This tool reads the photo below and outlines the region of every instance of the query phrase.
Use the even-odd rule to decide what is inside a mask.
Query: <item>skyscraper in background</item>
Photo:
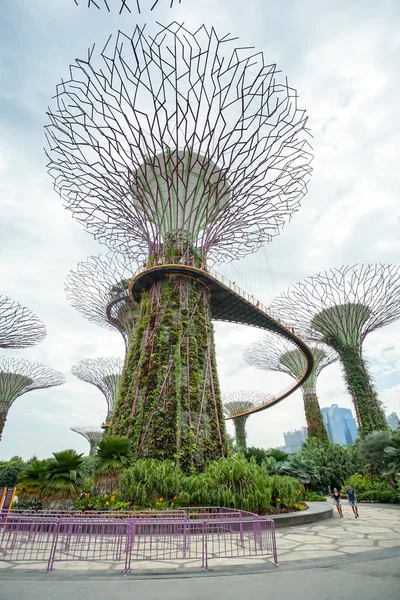
[[[300,428],[302,429],[284,433],[285,446],[281,449],[288,453],[293,453],[298,452],[301,448],[304,442],[307,438],[307,427]]]
[[[351,410],[346,408],[342,408],[335,404],[330,407],[321,409],[322,416],[327,430],[330,441],[335,444],[344,445],[352,444],[356,439],[358,435],[358,429]]]
[[[397,414],[398,413],[393,412],[385,417],[388,425],[391,428],[389,429],[396,430],[399,426],[399,418]]]

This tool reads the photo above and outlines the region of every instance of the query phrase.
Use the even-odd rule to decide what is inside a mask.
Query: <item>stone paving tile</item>
[[[356,553],[369,551],[376,550],[376,547],[371,546],[367,547],[353,546],[349,546],[345,548],[343,548],[343,553],[349,553],[351,554]]]
[[[400,546],[400,539],[394,540],[396,539],[389,539],[385,540],[382,540],[378,542],[378,546],[382,548],[388,548]]]

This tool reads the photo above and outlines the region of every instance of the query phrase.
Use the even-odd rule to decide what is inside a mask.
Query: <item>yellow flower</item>
[[[159,502],[163,502],[163,498],[162,496],[159,500]]]
[[[171,506],[174,506],[174,502],[171,502]]]
[[[115,496],[117,493],[117,491],[113,491],[112,494],[113,495]]]
[[[280,502],[280,498],[276,498],[276,501],[279,502]]]
[[[90,498],[90,493],[86,493],[85,496],[86,498]]]
[[[115,496],[111,496],[111,502],[114,502],[115,500]]]
[[[106,493],[104,493],[103,497],[104,499],[108,498],[108,494]]]
[[[106,503],[105,503],[107,507],[109,504],[109,502],[107,500]]]
[[[173,500],[177,500],[178,497],[176,496],[174,496]]]

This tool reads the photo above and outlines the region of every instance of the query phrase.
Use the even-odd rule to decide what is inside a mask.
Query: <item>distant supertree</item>
[[[44,339],[46,335],[46,328],[39,318],[35,316],[32,311],[7,297],[0,295],[0,348],[24,348],[35,345]]]
[[[279,336],[268,334],[259,340],[251,344],[244,352],[244,359],[250,365],[259,369],[282,372],[287,374],[297,381],[305,369],[305,359],[302,353],[289,342]],[[319,343],[315,343],[310,346],[314,356],[314,367],[312,373],[301,387],[303,396],[304,408],[308,431],[308,437],[315,437],[324,442],[329,442],[328,436],[321,413],[316,388],[316,382],[321,370],[338,359],[337,354],[330,348]]]
[[[97,446],[99,442],[102,438],[104,434],[104,429],[94,426],[80,426],[82,427],[77,426],[69,428],[74,432],[75,432],[81,435],[87,439],[90,445],[89,456],[94,456],[97,452]]]
[[[273,65],[265,64],[263,55],[233,45],[229,36],[219,38],[214,30],[200,27],[194,34],[175,22],[148,38],[138,26],[131,37],[119,32],[114,45],[109,39],[99,58],[92,49],[85,60],[77,60],[70,70],[70,79],[58,85],[55,110],[49,111],[48,140],[49,172],[68,209],[101,241],[149,267],[179,262],[203,269],[208,261],[237,259],[255,250],[275,236],[298,207],[306,191],[311,159],[305,113],[297,108],[297,95]],[[140,310],[110,431],[130,437],[136,457],[175,458],[185,469],[202,468],[207,460],[224,456],[227,445],[219,386],[217,378],[209,289],[193,276],[157,277],[152,270],[141,295]]]
[[[347,388],[353,400],[361,435],[365,435],[371,431],[387,428],[384,412],[365,362],[362,351],[363,342],[368,334],[400,318],[400,267],[378,264],[364,264],[366,265],[345,266],[320,273],[290,288],[287,292],[276,298],[271,306],[271,310],[277,312],[290,323],[307,330],[308,337],[317,341],[321,341],[333,348],[340,356]]]
[[[108,424],[112,415],[116,398],[118,393],[123,366],[123,360],[116,357],[108,357],[104,358],[86,359],[79,362],[71,368],[71,372],[80,379],[97,387],[104,394],[108,407],[107,414],[105,422]]]
[[[42,389],[60,385],[64,383],[65,379],[63,375],[57,371],[44,365],[17,358],[7,357],[0,357],[0,440],[2,434],[9,409],[15,400],[22,395],[30,391],[37,389]]]
[[[89,8],[94,7],[100,10],[103,6],[109,12],[116,9],[120,14],[124,11],[131,13],[132,9],[141,13],[141,8],[145,7],[153,10],[160,0],[86,0],[82,0],[81,4],[86,3]],[[172,7],[174,3],[174,0],[166,0],[164,6]],[[181,0],[175,0],[176,5],[181,3]],[[75,4],[79,4],[78,0],[74,0]]]
[[[245,390],[223,393],[222,397],[223,401],[223,409],[226,417],[233,420],[235,431],[236,444],[241,451],[245,451],[247,447],[246,440],[246,423],[249,415],[243,415],[240,413],[250,410],[259,403],[265,401],[266,394],[255,391]]]
[[[75,271],[71,270],[66,279],[65,288],[66,295],[71,304],[75,308],[86,318],[102,327],[119,331],[123,338],[127,350],[133,333],[135,320],[138,308],[129,295],[129,283],[137,268],[128,258],[111,253],[103,255],[89,257],[86,262],[79,263]]]

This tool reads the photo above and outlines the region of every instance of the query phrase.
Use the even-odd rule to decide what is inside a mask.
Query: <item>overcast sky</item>
[[[69,430],[69,426],[100,424],[106,415],[106,403],[100,391],[70,375],[70,367],[80,359],[124,354],[121,335],[87,322],[69,304],[64,295],[64,281],[69,270],[88,256],[105,250],[64,210],[45,168],[44,143],[45,112],[59,80],[67,77],[69,64],[95,42],[102,46],[110,34],[120,29],[131,34],[135,25],[147,23],[152,31],[155,19],[165,24],[175,19],[194,29],[203,24],[215,27],[220,36],[229,32],[239,37],[239,45],[263,49],[267,63],[276,63],[299,93],[299,105],[308,111],[315,155],[314,172],[301,209],[278,237],[258,254],[221,270],[265,303],[291,284],[327,268],[360,262],[399,263],[399,171],[397,151],[400,138],[398,107],[399,94],[400,10],[399,1],[259,0],[182,0],[182,4],[167,10],[167,0],[161,0],[153,13],[119,15],[86,8],[86,0],[77,8],[72,0],[5,0],[0,13],[0,292],[31,308],[46,324],[49,332],[44,342],[35,348],[7,353],[42,362],[64,372],[68,382],[61,387],[25,394],[12,405],[0,446],[0,460],[16,455],[45,457],[69,447],[87,453],[88,442]],[[221,390],[256,389],[275,394],[291,382],[288,376],[259,371],[246,366],[242,358],[243,349],[262,332],[242,326],[215,324]],[[400,323],[369,335],[364,349],[387,412],[400,411]],[[283,432],[305,425],[301,393],[297,392],[280,404],[248,419],[248,444],[266,447],[283,445]],[[317,385],[321,407],[337,404],[351,408],[338,365],[323,370]]]

